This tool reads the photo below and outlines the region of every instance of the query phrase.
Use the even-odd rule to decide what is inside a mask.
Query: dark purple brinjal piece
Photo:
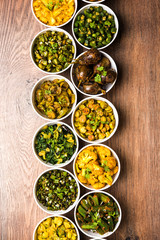
[[[93,67],[93,73],[91,77],[92,77],[96,74],[100,74],[101,76],[102,71],[106,71],[106,70],[110,69],[111,65],[111,64],[110,60],[106,57],[102,57],[101,61],[100,61],[95,65]],[[103,69],[101,70],[97,70],[100,68],[103,67]]]
[[[102,72],[104,70],[106,71],[106,70],[110,69],[111,65],[111,63],[109,59],[105,57],[103,57],[101,61],[96,64],[93,69],[95,74],[97,73],[100,74],[100,72]],[[100,71],[100,70],[98,70],[96,69],[100,67],[103,67],[103,70]]]
[[[106,83],[110,83],[114,82],[117,76],[117,73],[113,70],[111,69],[107,71],[107,76],[106,74],[105,81]]]
[[[101,59],[101,53],[96,49],[93,48],[87,51],[81,56],[76,60],[75,59],[75,63],[77,63],[81,65],[93,65],[98,63]]]
[[[78,82],[78,87],[82,84],[80,83],[84,83],[87,82],[92,73],[92,69],[88,66],[82,65],[78,65],[75,71],[76,77],[79,83]]]
[[[99,90],[100,91],[104,94],[106,93],[106,91],[100,88],[100,86],[96,83],[86,83],[88,84],[83,84],[83,91],[88,94],[94,94],[92,95],[98,94]]]

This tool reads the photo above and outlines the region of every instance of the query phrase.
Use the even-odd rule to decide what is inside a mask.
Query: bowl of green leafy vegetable
[[[38,129],[34,135],[32,143],[32,146],[35,157],[43,164],[48,167],[56,168],[57,167],[63,167],[70,163],[73,160],[77,153],[79,145],[78,138],[71,127],[68,124],[59,122],[55,122],[55,123],[50,122],[48,123],[43,125]]]
[[[80,196],[80,189],[78,181],[76,179],[72,173],[65,169],[57,168],[52,169],[46,170],[39,175],[35,182],[33,192],[34,197],[35,201],[40,208],[44,211],[50,214],[64,214],[72,210],[77,203]]]

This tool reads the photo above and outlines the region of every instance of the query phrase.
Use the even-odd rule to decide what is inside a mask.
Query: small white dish
[[[33,240],[37,240],[37,236],[36,232],[38,228],[39,225],[44,221],[49,218],[56,217],[60,217],[67,220],[71,223],[72,223],[76,231],[77,235],[77,240],[80,240],[80,235],[78,230],[76,226],[73,222],[74,221],[72,221],[68,218],[64,216],[58,215],[51,215],[53,216],[49,216],[42,219],[36,226],[33,233]]]
[[[34,37],[31,43],[30,48],[30,56],[33,63],[36,67],[36,68],[40,70],[41,72],[46,73],[50,75],[54,75],[58,73],[59,74],[67,70],[71,65],[72,64],[67,65],[69,66],[64,69],[58,72],[50,72],[40,69],[36,63],[35,63],[34,59],[33,50],[35,42],[37,38],[38,37],[42,34],[48,31],[51,31],[62,32],[69,37],[69,38],[72,42],[73,47],[74,45],[74,50],[73,59],[75,59],[77,50],[75,42],[71,35],[66,31],[62,29],[55,27],[51,27],[53,28],[48,28],[41,31]]]
[[[76,106],[76,107],[72,113],[71,120],[72,126],[74,130],[77,134],[79,138],[88,143],[89,143],[93,144],[92,143],[96,144],[101,143],[110,139],[115,133],[118,127],[119,122],[119,118],[118,113],[114,105],[108,100],[104,98],[100,97],[89,97],[87,98],[86,98],[79,102]],[[115,127],[113,131],[110,135],[109,137],[102,139],[95,140],[93,141],[89,141],[88,139],[84,138],[81,137],[79,133],[76,129],[74,125],[74,117],[75,113],[80,105],[81,104],[86,101],[92,99],[106,102],[113,110],[113,112],[115,119]]]
[[[35,156],[39,161],[41,163],[47,167],[52,168],[63,167],[67,165],[72,162],[72,161],[76,155],[79,147],[79,143],[77,135],[75,133],[71,127],[67,124],[66,123],[57,121],[58,122],[49,122],[42,125],[38,128],[33,137],[32,144],[32,146],[33,152]],[[42,130],[42,128],[46,126],[55,125],[55,124],[59,124],[63,125],[69,129],[73,134],[75,138],[76,144],[76,148],[74,153],[72,157],[68,160],[63,163],[58,164],[54,164],[54,165],[48,162],[48,163],[42,160],[38,155],[35,149],[35,143],[36,137],[40,130]]]
[[[81,232],[87,236],[96,239],[94,240],[102,239],[106,238],[113,234],[118,228],[121,222],[122,217],[122,213],[121,208],[117,200],[110,194],[103,191],[92,191],[90,192],[89,192],[83,195],[79,200],[74,210],[74,215],[75,221],[77,225]],[[101,193],[108,196],[113,199],[116,203],[119,209],[119,216],[117,224],[115,226],[114,230],[112,232],[108,232],[103,235],[101,235],[98,233],[93,232],[91,231],[83,230],[80,226],[77,219],[76,215],[77,209],[79,205],[79,204],[83,198],[84,198],[88,195],[90,194],[94,194],[95,193]]]
[[[33,109],[38,115],[39,116],[45,120],[49,121],[53,121],[53,122],[57,121],[61,121],[68,117],[72,112],[76,105],[77,101],[77,93],[72,83],[66,78],[62,76],[58,75],[54,75],[50,76],[45,76],[41,78],[38,82],[36,82],[32,89],[31,96],[31,104]],[[54,81],[56,79],[61,79],[65,80],[68,84],[70,88],[75,96],[75,100],[74,104],[73,104],[71,109],[70,112],[61,118],[57,119],[58,118],[52,119],[48,117],[39,110],[36,105],[36,92],[40,87],[42,83],[48,80],[50,81]]]
[[[106,1],[104,0],[96,1],[92,1],[82,0],[83,2],[91,4],[92,3],[98,3],[96,4]]]
[[[78,4],[78,1],[76,0],[74,0],[75,4],[75,9],[73,14],[70,19],[66,22],[60,25],[56,25],[55,27],[62,27],[68,24],[73,18],[76,13]],[[46,24],[39,20],[34,11],[33,6],[33,0],[31,0],[31,9],[34,16],[37,21],[41,24],[46,27],[54,27],[54,26]]]
[[[119,176],[121,168],[121,166],[119,158],[113,149],[103,144],[90,144],[86,146],[85,146],[81,149],[80,150],[77,154],[73,162],[73,170],[74,174],[76,177],[79,183],[85,188],[91,191],[95,190],[97,189],[95,189],[90,185],[86,185],[84,184],[78,179],[76,170],[75,165],[79,154],[85,149],[91,146],[101,146],[106,148],[110,150],[112,154],[112,156],[116,159],[118,168],[118,172],[115,174],[114,174],[113,178],[113,182],[111,186],[107,184],[106,186],[100,189],[97,190],[105,190],[111,187],[117,180]]]
[[[78,82],[74,73],[75,71],[74,65],[75,65],[77,64],[72,64],[70,71],[70,74],[71,80],[74,86],[78,91],[86,96],[93,97],[97,96],[101,96],[104,94],[102,93],[96,94],[94,95],[88,94],[83,91],[81,85],[79,88],[78,86]],[[115,71],[117,74],[118,77],[118,72],[116,64],[112,57],[106,53],[102,51],[100,51],[102,55],[103,56],[109,59],[111,64],[111,68],[109,68],[115,70]],[[106,93],[108,92],[112,89],[115,84],[117,80],[117,76],[113,83],[108,83],[106,86]],[[86,52],[84,52],[80,54],[76,59],[77,59],[85,53]]]
[[[40,209],[41,209],[45,212],[49,214],[55,215],[64,214],[68,213],[70,211],[75,207],[78,202],[78,200],[80,196],[80,189],[79,184],[77,180],[73,174],[67,170],[65,169],[57,168],[52,169],[46,170],[39,175],[36,180],[34,184],[33,193],[34,198],[36,203]],[[37,183],[40,177],[46,173],[50,171],[54,170],[53,171],[55,170],[64,171],[70,174],[70,176],[74,179],[75,179],[77,185],[78,191],[77,197],[74,203],[71,205],[65,210],[57,210],[59,211],[48,210],[47,207],[45,207],[42,203],[41,204],[37,198],[36,193],[36,191]]]
[[[115,39],[116,39],[119,29],[119,24],[118,19],[116,15],[113,11],[113,10],[106,6],[107,5],[99,4],[97,2],[97,4],[92,3],[92,4],[87,5],[81,8],[76,14],[73,19],[72,24],[72,33],[77,43],[82,47],[88,49],[90,49],[90,47],[87,47],[79,42],[74,32],[74,24],[76,19],[78,15],[83,13],[85,9],[87,9],[91,7],[101,7],[110,14],[112,14],[114,17],[115,22],[115,26],[117,30],[113,37],[113,38],[110,43],[102,47],[98,48],[97,49],[101,50],[107,47],[112,44]]]

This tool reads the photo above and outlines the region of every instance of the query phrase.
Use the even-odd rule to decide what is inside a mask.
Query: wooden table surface
[[[105,50],[117,63],[119,74],[116,85],[106,96],[117,108],[120,120],[118,131],[106,144],[114,149],[119,156],[121,163],[121,173],[117,183],[107,190],[116,197],[122,208],[123,216],[121,224],[117,231],[107,239],[112,240],[158,240],[160,232],[159,180],[159,136],[160,126],[159,122],[160,100],[159,94],[160,90],[160,56],[159,52],[160,46],[160,17],[159,13],[160,5],[160,0],[122,0],[118,1],[106,0],[105,4],[114,10],[118,17],[120,25],[120,30],[116,41]],[[32,38],[43,28],[33,17],[30,6],[30,0],[1,0],[0,17],[0,51],[1,55],[0,62],[0,75],[1,79],[0,96],[1,123],[0,128],[0,148],[1,176],[0,186],[1,196],[0,200],[1,240],[28,240],[32,239],[33,230],[38,222],[47,215],[37,206],[33,198],[33,184],[38,175],[46,168],[35,159],[31,147],[32,137],[37,128],[46,122],[35,114],[31,106],[30,98],[31,90],[36,81],[45,75],[35,68],[29,57],[29,49]],[[63,28],[71,32],[71,23]],[[73,219],[73,211],[66,215]],[[79,55],[84,50],[77,46]],[[69,70],[62,75],[69,77]],[[72,163],[66,168],[72,171]],[[88,239],[84,235],[80,235],[82,240]],[[85,5],[79,0],[79,7]],[[78,100],[85,97],[78,94]],[[80,141],[80,147],[84,146],[84,142]],[[70,124],[70,117],[65,121]],[[82,188],[82,193],[86,192]]]

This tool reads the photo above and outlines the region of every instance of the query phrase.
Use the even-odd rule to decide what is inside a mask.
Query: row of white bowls
[[[77,38],[74,33],[74,24],[76,19],[78,15],[83,13],[85,9],[87,9],[92,6],[95,7],[102,6],[104,10],[108,12],[108,13],[113,15],[115,20],[115,26],[117,30],[117,32],[115,33],[113,38],[111,42],[105,46],[104,46],[98,49],[102,49],[109,46],[115,39],[117,36],[119,29],[119,24],[118,19],[116,15],[113,11],[113,10],[106,6],[107,5],[99,4],[100,3],[104,1],[104,0],[99,1],[92,3],[86,0],[84,0],[84,2],[89,3],[91,3],[83,7],[76,13],[78,4],[77,0],[75,0],[75,9],[74,13],[70,19],[65,23],[57,26],[55,27],[62,27],[69,23],[73,18],[72,25],[72,33],[78,44],[79,44],[83,47],[87,49],[89,49],[89,48],[80,43],[77,39]],[[31,0],[31,6],[32,12],[36,20],[40,23],[46,27],[54,27],[50,25],[48,25],[42,22],[37,18],[33,9],[33,0]]]
[[[80,236],[76,226],[75,225],[71,220],[63,216],[61,216],[61,214],[65,214],[70,211],[75,207],[74,212],[74,218],[77,225],[81,232],[87,236],[96,239],[100,239],[98,238],[104,239],[104,238],[109,236],[115,232],[119,226],[122,218],[122,213],[121,208],[117,200],[110,194],[100,190],[95,191],[91,191],[85,194],[80,198],[80,188],[78,183],[73,174],[68,171],[64,169],[58,169],[57,167],[57,170],[65,171],[69,173],[75,180],[78,188],[78,193],[77,197],[75,201],[68,209],[64,210],[55,211],[47,210],[47,208],[42,205],[38,200],[36,196],[36,188],[37,182],[40,177],[47,172],[52,170],[52,169],[45,171],[39,176],[35,183],[34,188],[33,195],[34,193],[34,198],[38,206],[45,212],[49,214],[51,214],[51,216],[49,216],[41,220],[37,225],[34,231],[33,236],[33,240],[36,240],[36,232],[39,225],[45,220],[50,217],[56,217],[58,216],[66,219],[71,222],[74,226],[77,233],[77,240],[80,240]],[[105,233],[104,235],[100,235],[99,233],[91,232],[93,231],[83,230],[81,227],[76,217],[77,209],[82,199],[86,197],[90,194],[95,194],[93,193],[99,194],[100,193],[110,197],[115,201],[117,205],[119,210],[119,214],[118,221],[113,231]]]
[[[111,235],[117,230],[121,222],[122,217],[122,213],[121,208],[117,200],[110,194],[103,191],[92,191],[85,194],[79,199],[76,200],[76,206],[74,210],[74,218],[76,223],[78,227],[82,233],[89,237],[91,237],[98,240],[99,239],[103,239],[110,236]],[[105,195],[113,199],[116,203],[119,209],[119,216],[118,221],[113,231],[112,232],[108,232],[103,235],[101,235],[97,233],[85,230],[82,229],[79,224],[76,216],[77,210],[77,208],[82,199],[86,197],[90,194],[94,194],[95,193],[100,193]],[[46,217],[39,222],[35,228],[34,232],[33,233],[33,240],[37,240],[36,235],[37,230],[40,224],[44,221],[49,218],[56,217],[62,217],[63,219],[67,219],[68,221],[72,223],[75,228],[77,235],[77,240],[80,240],[80,235],[78,230],[76,226],[71,220],[64,216],[60,215],[60,213],[52,213],[50,216]]]
[[[33,195],[34,193],[34,198],[38,206],[44,211],[53,215],[45,218],[40,221],[37,225],[34,231],[33,236],[33,240],[37,239],[36,238],[36,232],[39,225],[45,220],[50,217],[59,216],[64,218],[71,222],[74,226],[77,233],[77,240],[80,240],[80,236],[76,226],[71,220],[58,214],[64,214],[70,211],[75,207],[74,214],[75,221],[79,229],[86,235],[95,239],[100,239],[110,236],[119,226],[121,221],[122,215],[121,209],[119,204],[117,200],[113,196],[108,193],[101,191],[95,191],[89,192],[84,195],[79,199],[80,195],[80,190],[79,183],[83,186],[89,190],[92,190],[92,188],[86,186],[81,183],[76,176],[74,165],[76,160],[76,155],[78,155],[84,148],[90,146],[88,145],[83,148],[78,152],[79,145],[77,136],[75,135],[77,146],[76,150],[72,158],[63,164],[58,166],[63,167],[68,164],[75,158],[73,166],[73,169],[75,176],[66,169],[57,168],[57,165],[46,164],[42,160],[37,154],[35,150],[35,140],[36,136],[40,130],[44,125],[50,125],[58,123],[54,120],[51,122],[45,124],[38,129],[34,135],[32,145],[34,153],[37,159],[46,166],[52,168],[41,173],[36,180],[34,186]],[[77,220],[76,215],[77,208],[82,198],[86,197],[89,194],[95,192],[102,193],[107,195],[113,199],[117,204],[119,208],[120,214],[118,222],[113,232],[108,232],[102,236],[97,233],[89,232],[91,231],[82,230]],[[59,211],[50,211],[39,202],[36,196],[36,187],[38,180],[42,175],[48,171],[53,169],[57,169],[62,170],[67,172],[75,179],[78,189],[78,193],[77,198],[73,205],[70,206],[67,210]],[[77,87],[74,81],[72,76],[73,72],[73,64],[71,70],[71,78],[73,86],[70,81],[64,77],[57,75],[53,75],[54,73],[47,72],[42,70],[35,64],[33,56],[33,49],[36,38],[43,33],[49,30],[54,31],[64,32],[64,34],[68,35],[71,40],[73,45],[75,49],[74,60],[76,56],[76,45],[74,40],[70,34],[64,30],[57,28],[63,26],[69,23],[73,18],[72,27],[72,31],[73,35],[77,42],[79,44],[87,49],[89,49],[78,42],[73,30],[74,26],[75,18],[76,20],[77,15],[83,12],[85,8],[89,8],[91,6],[101,6],[108,12],[113,15],[114,15],[117,32],[111,42],[106,46],[99,48],[99,50],[104,48],[110,45],[115,39],[117,35],[119,27],[118,20],[114,12],[109,8],[107,6],[98,4],[104,1],[104,0],[97,1],[80,9],[76,15],[77,7],[77,0],[75,0],[75,11],[73,15],[69,20],[69,21],[63,24],[58,26],[45,29],[38,33],[34,38],[31,44],[30,50],[30,54],[32,61],[37,68],[43,72],[48,74],[52,74],[52,76],[46,76],[40,79],[35,85],[32,90],[31,100],[33,108],[38,115],[44,119],[48,120],[46,116],[45,116],[36,108],[35,101],[35,92],[44,81],[49,80],[60,79],[64,79],[69,85],[71,89],[75,95],[75,102],[72,107],[72,110],[67,115],[60,119],[61,120],[67,117],[73,112],[72,117],[72,124],[74,131],[72,130],[70,126],[64,123],[68,128],[74,132],[76,132],[76,130],[73,123],[74,113],[76,109],[84,100],[82,100],[76,107],[77,99],[77,94],[75,88],[83,94],[89,97],[90,95],[83,92]],[[115,132],[118,126],[118,120],[119,122],[118,114],[115,108],[112,103],[110,103],[107,99],[96,97],[102,94],[92,95],[90,97],[98,100],[106,101],[112,108],[115,116],[116,122],[116,126],[113,132],[109,138],[98,141],[94,141],[94,144],[90,145],[99,145],[104,146],[110,149],[113,155],[116,159],[118,163],[118,167],[119,169],[117,173],[114,177],[112,186],[116,181],[120,173],[120,162],[118,157],[116,153],[112,149],[105,145],[100,144],[98,143],[109,139]],[[113,59],[107,54],[103,52],[103,54],[110,60],[112,68],[117,72],[117,68],[115,63]],[[47,27],[50,27],[39,20],[36,16],[33,9],[33,0],[31,2],[31,7],[33,14],[37,21]],[[110,84],[106,91],[107,92],[113,87],[116,81],[116,79],[113,84]],[[57,73],[61,73],[67,70],[71,66],[70,64],[67,68]],[[108,189],[109,185],[106,185],[102,190]],[[92,2],[85,0],[81,0],[87,3],[91,3]],[[81,139],[83,138],[78,135]],[[90,143],[92,142],[85,140]]]
[[[75,132],[78,136],[79,138],[88,143],[101,143],[110,139],[115,133],[118,127],[119,122],[119,118],[118,113],[114,105],[108,100],[104,98],[100,97],[90,97],[86,98],[81,101],[76,105],[76,100],[72,107],[71,111],[65,116],[59,119],[49,119],[38,110],[36,106],[35,99],[35,91],[33,91],[32,98],[32,106],[36,113],[41,117],[46,120],[50,120],[50,123],[47,123],[50,125],[54,123],[56,123],[63,120],[67,117],[72,113],[71,120],[72,126],[74,130],[73,132]],[[81,104],[85,101],[89,100],[92,99],[97,100],[105,102],[112,108],[115,119],[115,126],[112,133],[111,132],[110,136],[103,139],[99,139],[94,141],[87,140],[89,139],[82,138],[77,130],[74,125],[74,116],[76,111]],[[36,135],[40,130],[43,126],[41,126],[36,132],[34,138],[35,140]],[[68,127],[70,128],[69,125]],[[46,125],[45,123],[44,125]]]
[[[76,46],[75,42],[73,38],[69,33],[62,29],[59,28],[57,28],[61,26],[55,27],[48,26],[44,24],[46,26],[51,28],[48,28],[41,31],[33,38],[30,48],[30,53],[31,59],[33,63],[37,68],[43,72],[47,73],[48,74],[56,74],[56,72],[48,72],[43,70],[38,67],[34,60],[33,51],[34,45],[36,40],[38,36],[46,32],[47,31],[53,31],[62,32],[67,35],[68,35],[69,39],[71,39],[73,45],[75,49],[75,52],[73,57],[75,60],[76,54]],[[101,6],[108,12],[113,15],[114,15],[116,28],[117,28],[117,32],[115,33],[113,38],[111,42],[105,46],[98,48],[100,50],[105,48],[109,46],[115,39],[118,33],[119,27],[118,19],[117,18],[114,12],[108,7],[104,5],[100,4],[90,4],[80,9],[77,13],[73,20],[72,25],[72,33],[78,44],[79,44],[83,47],[87,49],[89,49],[89,48],[81,44],[77,39],[74,33],[74,23],[76,18],[78,14],[82,13],[85,9],[90,7],[91,6]],[[67,70],[71,65],[71,63],[69,66],[61,71],[57,72],[60,73],[61,73]],[[71,20],[70,18],[69,22]]]

